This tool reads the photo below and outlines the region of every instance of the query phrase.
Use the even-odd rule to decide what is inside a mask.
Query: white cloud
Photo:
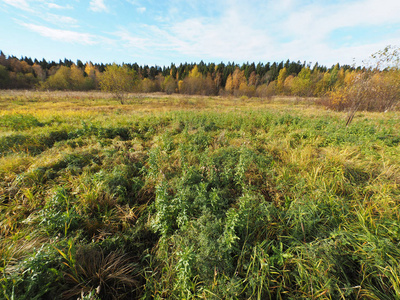
[[[104,2],[106,0],[91,0],[89,9],[95,12],[108,12],[108,9]]]
[[[132,35],[129,31],[123,28],[113,33],[114,36],[118,39],[122,41],[124,46],[127,48],[132,48],[144,50],[148,49],[149,47],[153,45],[152,41],[148,38],[144,38],[137,36]]]
[[[306,36],[315,39],[325,38],[330,33],[337,29],[356,26],[366,26],[381,25],[399,21],[400,7],[400,1],[382,0],[365,0],[351,3],[352,4],[342,3],[331,5],[324,5],[316,4],[305,6],[301,9],[290,13],[288,18],[284,21],[282,29],[285,34],[304,38]]]
[[[82,33],[73,31],[56,29],[44,26],[32,24],[25,23],[21,22],[20,25],[24,26],[30,30],[50,39],[57,41],[87,45],[93,45],[98,43],[98,39],[96,36],[86,33]]]
[[[50,2],[49,2],[42,0],[3,0],[3,2],[7,4],[23,10],[31,12],[35,12],[34,8],[33,7],[44,4],[45,5],[49,8],[52,9],[73,9],[73,8],[70,4],[63,6]]]
[[[263,57],[273,52],[273,40],[269,32],[267,27],[259,27],[252,22],[252,18],[251,11],[247,11],[241,6],[231,6],[220,18],[214,19],[191,19],[171,25],[170,35],[179,39],[177,50],[186,55],[194,55],[198,57],[216,58],[226,60],[245,61]]]
[[[65,6],[63,6],[53,3],[47,3],[47,6],[51,9],[57,9],[61,10],[66,9],[72,9],[74,8],[70,5],[69,4]]]
[[[382,35],[382,39],[374,43],[368,42],[358,41],[356,46],[351,44],[351,40],[347,40],[346,44],[337,44],[333,46],[330,39],[332,35],[336,30],[343,29],[352,29],[367,30],[362,28],[374,26],[381,26],[389,24],[399,24],[400,6],[400,1],[382,0],[363,0],[365,1],[341,2],[329,5],[322,5],[320,2],[309,5],[303,6],[289,12],[287,18],[283,20],[279,27],[280,31],[277,34],[278,39],[290,41],[281,45],[282,54],[287,53],[286,55],[295,56],[300,59],[310,59],[333,63],[340,60],[351,64],[354,57],[358,60],[366,58],[372,53],[380,49],[391,42],[400,43],[400,38],[396,39],[385,39]],[[353,40],[358,39],[355,35]]]
[[[77,19],[71,17],[58,15],[48,13],[48,14],[43,15],[42,18],[43,19],[49,22],[59,26],[70,26],[77,27],[78,21]]]
[[[217,18],[192,18],[181,21],[177,21],[163,22],[163,25],[144,25],[131,31],[126,30],[116,33],[116,37],[121,40],[122,44],[128,49],[133,46],[137,49],[150,49],[156,53],[163,53],[163,56],[174,55],[187,56],[193,59],[243,61],[252,60],[256,57],[260,58],[272,52],[272,40],[266,28],[258,28],[251,22],[249,14],[243,14],[243,7],[236,7],[232,6],[223,13],[223,15]]]
[[[359,64],[371,54],[389,44],[400,44],[400,38],[381,37],[377,42],[359,40],[355,44],[356,31],[351,31],[354,37],[341,44],[331,41],[332,35],[338,29],[357,28],[362,29],[366,26],[378,26],[390,24],[399,24],[398,15],[400,15],[400,1],[382,0],[372,0],[340,1],[327,5],[317,1],[313,1],[306,5],[301,0],[286,0],[261,4],[255,0],[247,0],[250,2],[231,1],[225,10],[211,17],[203,16],[180,19],[175,17],[185,15],[177,11],[177,5],[172,4],[159,21],[158,25],[143,25],[130,30],[126,28],[117,33],[116,37],[124,47],[127,52],[130,48],[135,56],[138,52],[159,54],[165,57],[188,57],[194,59],[217,60],[242,62],[249,61],[279,61],[287,59],[321,63],[327,65],[339,62],[343,63],[352,64],[354,57]]]
[[[28,2],[29,1],[23,0],[3,0],[3,2],[5,2],[7,4],[15,7],[26,11],[32,11],[32,10]]]
[[[146,11],[146,7],[138,7],[136,10],[140,13],[144,13]]]
[[[269,1],[251,0],[244,1],[234,0],[171,0],[166,2],[131,0],[116,1],[96,0],[84,1],[26,0],[0,0],[5,11],[10,5],[32,13],[25,15],[24,27],[57,41],[67,41],[90,45],[98,43],[107,44],[108,48],[120,49],[122,55],[130,54],[134,57],[147,57],[149,63],[156,59],[170,60],[172,57],[184,60],[233,61],[237,62],[256,61],[279,61],[289,59],[294,60],[319,62],[327,65],[331,63],[351,63],[353,58],[364,59],[373,53],[389,44],[400,44],[400,34],[393,31],[400,25],[400,0],[342,0],[338,1],[294,0]],[[88,27],[87,31],[92,30],[93,34],[58,29],[26,23],[35,23],[29,20],[40,18],[55,24],[59,28],[77,27],[80,22],[86,22],[70,11],[72,17],[49,13],[64,9],[73,9],[78,1],[82,5],[89,3],[89,10],[96,12],[109,12],[112,4],[117,16],[117,10],[122,2],[129,3],[132,11],[146,15],[146,24],[134,23],[144,19],[142,15],[132,19],[118,19],[119,24],[105,27]],[[106,40],[95,32],[112,31],[112,39]],[[374,34],[368,35],[367,28],[374,29]],[[387,33],[383,31],[391,26]]]
[[[192,19],[178,23],[171,28],[170,36],[176,37],[180,41],[177,45],[177,50],[186,55],[193,55],[199,57],[217,57],[221,59],[236,60],[249,60],[254,56],[258,56],[268,52],[268,45],[272,45],[270,39],[265,31],[259,29],[255,29],[248,26],[239,19],[233,16],[225,18],[220,22],[212,23],[206,20],[198,19]]]

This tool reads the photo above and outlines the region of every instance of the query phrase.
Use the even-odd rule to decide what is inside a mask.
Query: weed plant
[[[79,98],[35,93],[33,102],[28,93],[15,96],[1,94],[0,135],[0,298],[9,299],[310,299],[400,299],[400,147],[400,126],[398,113],[364,113],[357,115],[349,126],[345,126],[345,114],[324,111],[306,104],[292,105],[248,99],[201,98],[151,98],[125,104],[109,103],[105,111],[105,97]],[[50,99],[54,102],[50,108],[39,106]]]

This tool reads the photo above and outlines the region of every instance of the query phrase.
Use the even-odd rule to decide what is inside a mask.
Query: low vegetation
[[[346,128],[347,113],[323,110],[308,99],[273,98],[267,101],[262,99],[149,95],[129,94],[123,105],[111,95],[100,93],[76,93],[2,92],[0,99],[0,299],[332,299],[396,299],[400,297],[400,148],[400,121],[398,112],[359,112]]]

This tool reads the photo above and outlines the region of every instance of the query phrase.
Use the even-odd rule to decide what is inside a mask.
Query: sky
[[[137,63],[141,65],[160,66],[183,63],[212,62],[216,63],[275,62],[290,60],[330,66],[337,63],[361,65],[372,54],[389,45],[400,46],[400,0],[249,0],[243,1],[227,0],[70,0],[0,0],[0,49],[7,55],[11,55],[58,61],[65,58],[75,61],[102,63]]]

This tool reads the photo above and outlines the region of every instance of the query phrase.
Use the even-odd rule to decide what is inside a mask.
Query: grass
[[[133,299],[395,299],[400,298],[400,218],[399,214],[400,156],[399,113],[393,112],[383,114],[359,112],[349,126],[345,126],[346,114],[324,110],[307,99],[276,98],[265,101],[260,99],[150,95],[131,95],[124,106],[104,93],[51,93],[3,91],[0,95],[0,241],[1,299]]]

